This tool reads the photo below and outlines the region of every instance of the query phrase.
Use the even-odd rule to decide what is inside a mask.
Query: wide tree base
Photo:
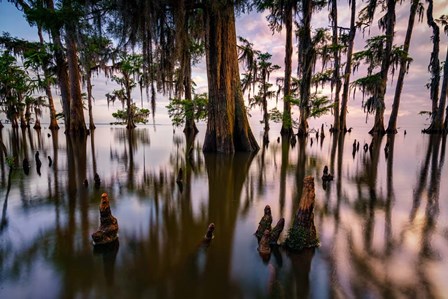
[[[393,134],[397,134],[398,132],[398,130],[396,129],[389,129],[389,127],[386,131],[386,134],[390,135]]]

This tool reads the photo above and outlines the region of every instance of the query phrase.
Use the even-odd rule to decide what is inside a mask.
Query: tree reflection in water
[[[135,130],[100,128],[86,138],[67,137],[55,130],[48,139],[45,132],[5,128],[0,131],[0,140],[10,156],[16,157],[4,218],[9,220],[0,233],[0,275],[2,279],[1,298],[19,294],[23,297],[102,297],[125,298],[147,297],[168,298],[234,298],[393,297],[442,297],[445,290],[436,273],[446,274],[448,243],[446,238],[447,216],[444,201],[447,190],[440,180],[446,173],[444,166],[446,139],[435,136],[399,136],[373,138],[371,152],[358,152],[353,159],[351,146],[354,138],[360,141],[368,135],[331,134],[312,147],[308,139],[298,139],[294,148],[290,148],[289,140],[269,143],[255,155],[202,155],[202,136],[187,138],[181,134],[172,135],[170,127],[157,126],[157,132],[146,126]],[[258,256],[256,238],[252,235],[267,203],[271,206],[274,223],[284,216],[287,228],[298,206],[305,175],[312,175],[319,181],[325,164],[336,177],[324,190],[322,184],[316,183],[315,219],[322,246],[316,250],[292,255],[279,248],[274,251],[266,264]],[[103,191],[109,192],[113,212],[120,224],[120,244],[109,251],[93,252],[89,236],[98,226],[98,202]],[[0,158],[0,197],[4,208],[9,171],[3,154]],[[216,224],[215,237],[209,245],[201,242],[210,222]],[[40,176],[35,172],[34,155],[39,150],[43,163]],[[32,166],[28,176],[23,173],[21,163],[27,156]],[[182,193],[176,184],[177,171],[183,168]],[[101,186],[95,189],[92,179],[97,171],[101,177]],[[48,155],[52,157],[53,164],[50,168],[44,161]],[[387,160],[383,150],[386,142],[388,146]],[[39,288],[32,282],[39,281]]]

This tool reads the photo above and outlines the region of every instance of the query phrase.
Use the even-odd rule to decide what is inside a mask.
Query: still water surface
[[[205,126],[194,141],[187,142],[180,130],[174,132],[170,126],[143,126],[131,132],[123,128],[100,126],[86,140],[68,139],[61,130],[53,135],[47,130],[14,131],[6,126],[0,133],[9,155],[19,157],[11,175],[11,188],[8,194],[8,167],[1,157],[0,202],[2,208],[0,234],[0,298],[413,298],[448,298],[448,188],[445,140],[420,134],[417,130],[372,142],[372,151],[364,152],[363,145],[372,141],[365,127],[343,136],[326,134],[324,139],[311,136],[292,147],[287,142],[277,141],[277,129],[271,129],[271,143],[254,155],[204,155],[201,150]],[[301,196],[303,179],[307,174],[316,177],[316,198],[315,221],[321,243],[318,249],[293,255],[280,249],[274,252],[268,261],[263,261],[257,251],[257,239],[253,236],[266,204],[271,206],[274,223],[283,216],[286,220],[284,239]],[[98,205],[102,191],[109,194],[112,212],[119,222],[119,245],[103,251],[94,250],[90,237],[99,225]],[[216,223],[215,237],[209,246],[200,243],[210,222]],[[324,187],[320,178],[325,164],[336,178]],[[34,155],[39,150],[43,164],[38,175]],[[23,158],[29,159],[31,167],[28,176],[22,169]],[[183,169],[182,189],[175,182],[179,167]],[[101,188],[94,188],[93,177],[96,172],[101,178]],[[352,156],[354,138],[360,142],[360,150]],[[52,158],[53,164],[49,168],[47,156]],[[383,147],[389,144],[387,158]],[[261,131],[258,138],[261,145]]]

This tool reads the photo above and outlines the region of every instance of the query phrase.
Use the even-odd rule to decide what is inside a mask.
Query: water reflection
[[[0,203],[2,208],[0,238],[0,297],[41,297],[50,298],[101,297],[124,298],[153,297],[164,298],[293,298],[422,297],[442,298],[448,292],[443,279],[448,273],[447,203],[439,199],[447,197],[448,189],[440,180],[448,174],[445,166],[446,138],[409,134],[406,138],[398,135],[372,139],[367,133],[331,134],[325,138],[297,139],[294,148],[288,139],[267,143],[255,156],[240,154],[232,156],[201,154],[203,135],[186,137],[167,126],[146,126],[133,131],[99,126],[88,138],[69,137],[58,131],[51,132],[5,128],[0,131]],[[306,174],[316,177],[315,223],[322,243],[321,248],[292,255],[279,248],[274,249],[268,263],[258,256],[256,239],[253,235],[266,204],[271,205],[274,222],[284,216],[286,228],[279,241],[284,239],[298,205]],[[103,191],[109,193],[113,213],[120,223],[120,244],[100,252],[94,251],[89,237],[98,227],[98,202]],[[215,237],[209,244],[201,242],[210,222],[216,224]],[[324,186],[320,181],[325,164],[335,179]],[[354,138],[361,144],[371,144],[370,149],[353,152]],[[42,162],[39,175],[36,168],[35,154],[39,151]],[[28,176],[23,171],[23,159],[28,159],[30,167]],[[176,182],[179,170],[182,169],[182,190]],[[14,157],[12,170],[6,165],[6,157]],[[97,172],[101,179],[99,187],[95,187],[94,178]],[[45,163],[48,156],[52,158],[52,165]]]

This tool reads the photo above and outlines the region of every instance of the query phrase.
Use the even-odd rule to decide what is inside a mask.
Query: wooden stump
[[[289,230],[287,238],[284,244],[285,247],[293,251],[299,251],[308,248],[319,247],[319,241],[314,223],[314,210],[315,196],[314,179],[311,175],[304,178],[304,184],[303,191],[298,210],[295,215],[293,225]]]
[[[100,226],[97,232],[93,233],[91,236],[94,242],[94,245],[102,245],[110,243],[118,239],[118,229],[119,229],[117,220],[112,214],[110,208],[109,201],[107,193],[103,193],[102,196],[99,208],[100,214]]]
[[[257,231],[255,232],[255,236],[260,240],[263,235],[265,230],[266,230],[270,231],[271,229],[272,220],[271,209],[269,205],[266,205],[264,209],[264,215],[261,219],[259,223],[259,225]]]
[[[276,225],[272,230],[269,241],[270,245],[277,245],[278,240],[284,228],[285,220],[284,218],[280,218]]]

